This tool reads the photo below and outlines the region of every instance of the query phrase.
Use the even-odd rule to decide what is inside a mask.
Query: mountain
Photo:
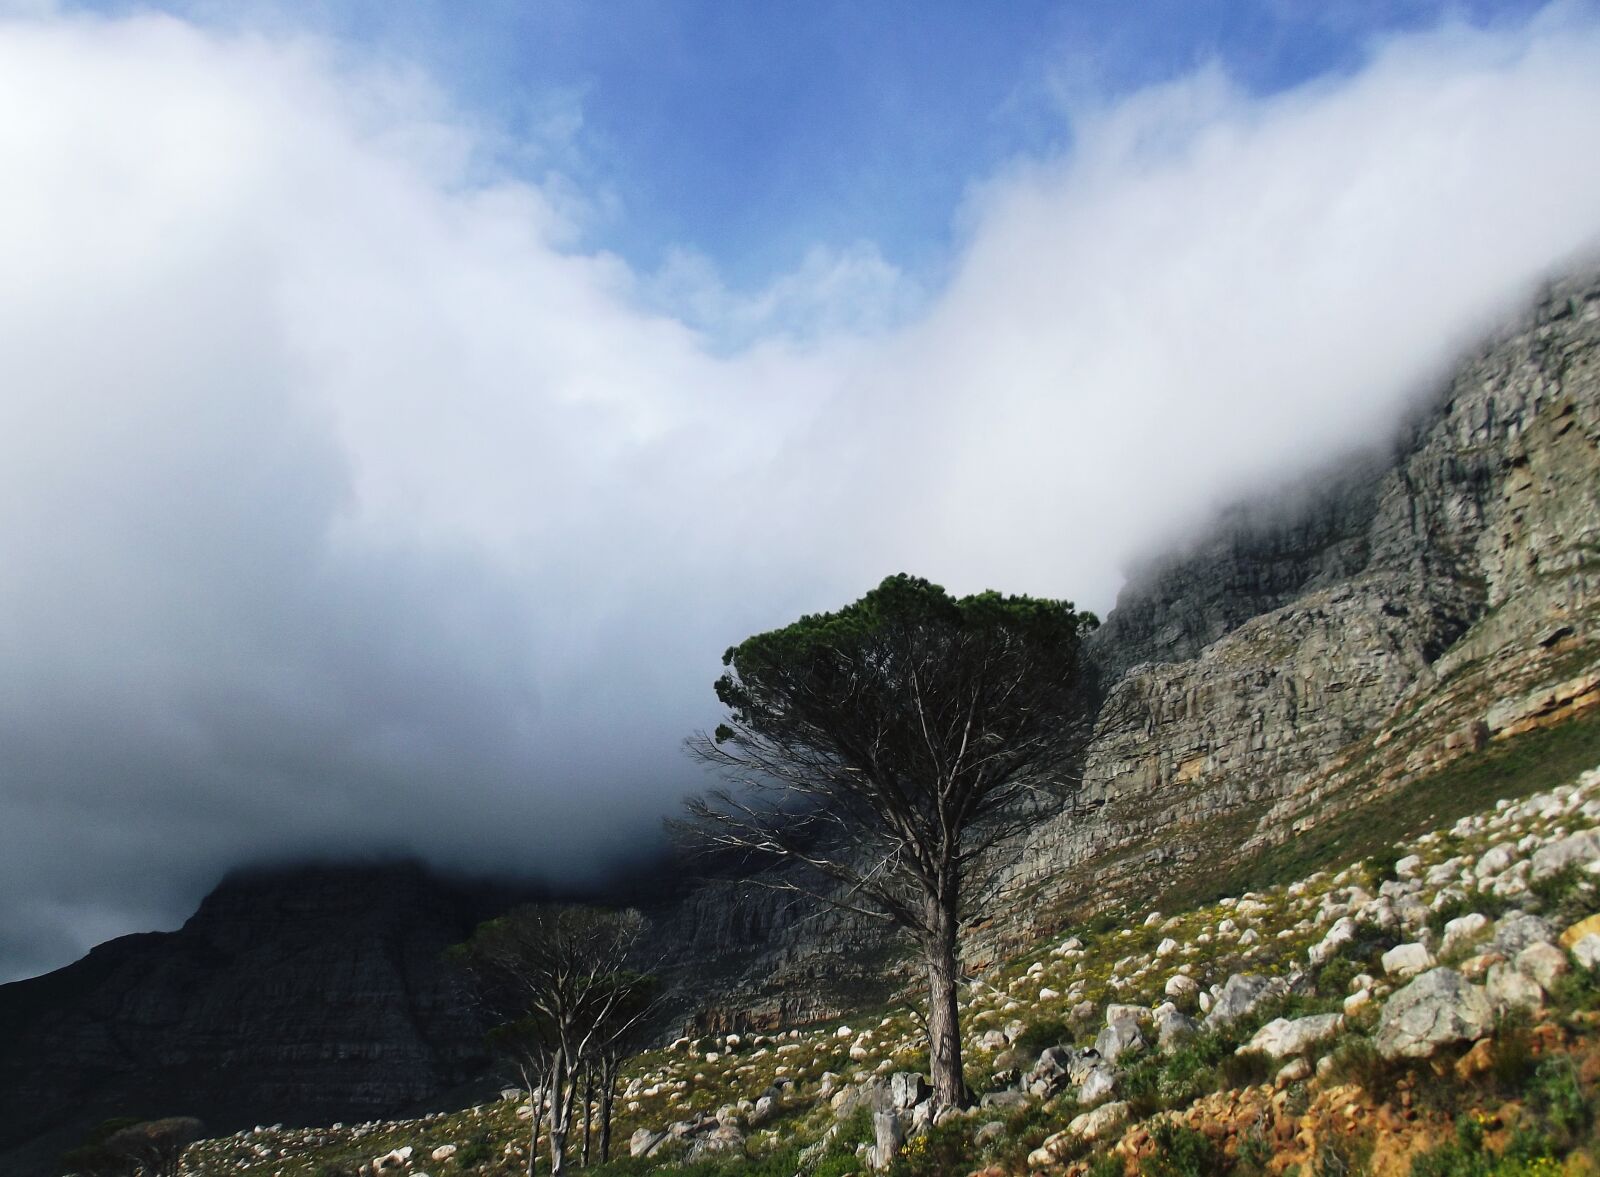
[[[1092,909],[1198,888],[1217,894],[1304,847],[1351,838],[1349,817],[1469,752],[1600,703],[1600,273],[1559,281],[1422,399],[1397,437],[1329,473],[1227,513],[1214,527],[1137,572],[1091,643],[1109,693],[1086,754],[1078,804],[1045,819],[1011,851],[998,896],[966,930],[968,965],[998,960]],[[898,958],[876,926],[726,879],[703,887],[662,915],[684,976],[703,980],[685,1032],[775,1027],[847,1011]]]
[[[1513,737],[1557,725],[1600,701],[1600,275],[1556,282],[1532,309],[1463,361],[1388,444],[1264,503],[1244,505],[1134,576],[1091,644],[1108,697],[1081,766],[1084,787],[1072,808],[1048,814],[998,862],[1000,891],[967,926],[967,965],[986,968],[1097,909],[1186,903],[1298,876],[1326,859],[1370,852],[1484,804],[1485,797],[1441,792],[1442,771],[1462,757],[1509,748]],[[0,1169],[25,1173],[109,1114],[202,1114],[216,1131],[276,1120],[312,1124],[389,1115],[408,1105],[432,1102],[481,1071],[477,1027],[437,954],[495,908],[491,900],[408,867],[310,871],[230,879],[178,933],[121,938],[51,975],[0,988]],[[901,948],[873,926],[731,876],[664,894],[651,908],[657,952],[669,961],[678,1018],[691,1033],[790,1027],[850,1010],[905,980]]]
[[[483,1074],[482,1034],[460,978],[440,953],[509,902],[501,890],[442,880],[415,863],[374,866],[315,866],[234,874],[217,887],[179,931],[126,936],[99,946],[75,964],[41,977],[0,986],[0,1173],[39,1172],[95,1124],[113,1116],[197,1115],[218,1132],[263,1122],[322,1123],[395,1112]]]

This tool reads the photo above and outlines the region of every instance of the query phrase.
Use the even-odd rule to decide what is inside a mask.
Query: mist
[[[525,874],[575,886],[656,845],[661,817],[703,781],[679,742],[717,718],[711,687],[722,649],[753,632],[853,600],[889,572],[911,571],[964,593],[990,587],[1110,608],[1129,562],[1198,528],[1216,509],[1383,437],[1458,355],[1557,271],[1594,256],[1600,233],[1600,18],[1559,5],[1526,25],[1484,31],[1454,25],[1374,43],[1361,69],[1267,97],[1246,92],[1215,66],[1115,100],[1063,100],[1071,150],[973,178],[947,280],[923,290],[872,243],[817,251],[763,291],[732,291],[688,248],[652,274],[584,245],[588,195],[557,174],[533,183],[494,166],[496,142],[419,70],[306,37],[212,32],[167,16],[0,15],[0,702],[0,981],[57,967],[109,935],[175,924],[229,867],[278,859],[415,855],[448,869]]]

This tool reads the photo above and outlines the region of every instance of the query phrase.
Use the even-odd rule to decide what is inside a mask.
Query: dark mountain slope
[[[0,987],[0,1173],[30,1173],[79,1140],[86,1128],[112,1115],[196,1114],[217,1132],[264,1122],[319,1123],[392,1114],[484,1073],[480,1030],[456,972],[441,960],[441,951],[509,901],[506,895],[441,880],[415,865],[310,868],[236,875],[223,882],[179,931],[123,937],[100,946],[79,962],[50,974]]]

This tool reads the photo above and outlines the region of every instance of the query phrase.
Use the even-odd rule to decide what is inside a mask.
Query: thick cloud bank
[[[59,965],[102,936],[173,920],[228,864],[281,853],[420,852],[442,863],[582,875],[644,839],[694,777],[677,742],[713,716],[709,683],[725,645],[805,610],[842,604],[892,570],[1109,606],[1127,558],[1192,522],[1213,504],[1380,432],[1461,345],[1600,231],[1600,24],[1567,10],[1495,34],[1452,28],[1379,45],[1360,72],[1260,99],[1208,71],[1075,117],[1070,158],[1026,161],[974,189],[950,280],[908,316],[906,286],[870,245],[813,259],[754,299],[729,294],[695,263],[650,276],[580,247],[581,192],[511,180],[486,168],[487,141],[418,76],[351,61],[317,42],[209,34],[169,18],[14,17],[0,24],[0,978]]]

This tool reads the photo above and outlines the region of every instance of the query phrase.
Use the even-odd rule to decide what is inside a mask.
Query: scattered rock
[[[1441,955],[1448,955],[1456,949],[1469,943],[1489,928],[1491,921],[1483,914],[1475,912],[1451,920],[1446,923],[1440,948]]]
[[[632,1157],[650,1156],[667,1139],[669,1134],[664,1131],[658,1132],[642,1126],[631,1134],[629,1142],[630,1153]]]
[[[1508,957],[1512,957],[1534,943],[1548,943],[1554,939],[1553,931],[1546,920],[1521,911],[1507,915],[1498,921],[1492,943],[1493,948]]]
[[[1535,1010],[1542,1006],[1545,994],[1542,988],[1534,979],[1507,963],[1498,963],[1488,969],[1486,979],[1486,992],[1495,1009],[1501,1011],[1515,1008]]]
[[[1312,1074],[1312,1068],[1308,1060],[1303,1057],[1297,1057],[1282,1067],[1275,1076],[1275,1086],[1281,1089],[1295,1083],[1306,1079]]]
[[[1559,978],[1568,972],[1570,967],[1565,952],[1550,943],[1536,943],[1522,950],[1515,958],[1515,964],[1518,971],[1531,978],[1547,991],[1551,989]]]
[[[1536,851],[1532,859],[1531,878],[1536,881],[1546,878],[1571,865],[1582,866],[1600,860],[1600,831],[1586,830],[1551,843]]]
[[[1340,1014],[1323,1014],[1291,1020],[1283,1018],[1276,1019],[1261,1028],[1248,1043],[1238,1048],[1238,1054],[1253,1051],[1264,1053],[1274,1060],[1304,1054],[1314,1047],[1334,1037],[1343,1027],[1344,1017]]]
[[[1389,998],[1381,1012],[1375,1042],[1380,1055],[1390,1059],[1403,1057],[1422,1058],[1431,1056],[1440,1046],[1461,1041],[1474,1041],[1485,1036],[1492,1028],[1493,1012],[1490,1000],[1484,990],[1470,984],[1460,973],[1448,968],[1438,968],[1423,974]]]
[[[1117,1073],[1111,1066],[1101,1064],[1094,1067],[1085,1075],[1077,1091],[1076,1100],[1081,1105],[1090,1106],[1106,1098],[1113,1093],[1117,1080]]]
[[[1357,932],[1357,924],[1348,916],[1341,916],[1332,926],[1322,940],[1308,950],[1308,957],[1314,967],[1321,967],[1344,947],[1355,939]]]
[[[1559,939],[1560,946],[1569,950],[1573,949],[1576,944],[1586,936],[1593,934],[1600,935],[1600,914],[1596,914],[1587,917],[1571,925],[1562,932]]]
[[[1408,978],[1425,971],[1435,963],[1432,956],[1425,945],[1413,942],[1399,945],[1382,954],[1381,963],[1386,975]]]
[[[1136,1020],[1130,1017],[1124,1017],[1108,1023],[1100,1032],[1095,1041],[1094,1048],[1098,1054],[1108,1062],[1114,1062],[1127,1055],[1137,1054],[1148,1046]]]
[[[1253,974],[1233,974],[1224,984],[1203,1024],[1208,1029],[1223,1026],[1248,1015],[1265,1001],[1287,994],[1287,985],[1281,978],[1269,978]]]
[[[1579,965],[1587,969],[1593,970],[1600,966],[1600,934],[1590,933],[1580,938],[1572,947],[1572,955]]]

